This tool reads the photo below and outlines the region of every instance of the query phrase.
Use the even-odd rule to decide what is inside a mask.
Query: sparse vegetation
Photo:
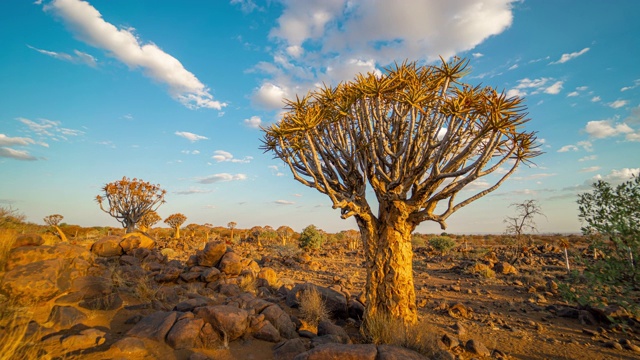
[[[407,324],[400,319],[391,316],[387,314],[379,313],[366,319],[361,330],[362,335],[370,342],[374,344],[386,344],[404,347],[419,352],[431,359],[438,350],[437,341],[433,329],[429,329],[426,321],[417,322],[413,324]]]
[[[329,313],[325,304],[318,290],[314,287],[311,287],[302,292],[299,301],[299,307],[302,318],[315,328],[318,325],[320,321],[329,319]]]
[[[579,195],[578,203],[579,207],[579,217],[585,223],[581,231],[593,241],[594,251],[600,252],[605,255],[586,263],[586,268],[583,275],[587,278],[589,285],[587,290],[593,294],[583,294],[582,298],[592,299],[605,298],[612,302],[617,302],[635,313],[640,315],[640,306],[637,301],[638,291],[637,285],[640,281],[640,272],[636,264],[640,251],[640,174],[632,179],[614,187],[609,182],[599,181],[593,184],[593,190]]]
[[[443,255],[446,254],[458,244],[454,240],[447,236],[436,236],[438,237],[433,237],[428,240],[429,245],[439,252]]]
[[[519,256],[525,244],[525,233],[530,232],[537,232],[535,217],[539,215],[544,216],[536,200],[529,199],[519,203],[514,203],[509,206],[516,208],[516,216],[506,217],[503,222],[507,224],[505,233],[514,236],[512,246],[513,256],[511,262],[514,262]]]
[[[325,240],[325,236],[321,231],[317,229],[315,225],[309,225],[303,230],[300,236],[299,241],[299,247],[306,251],[316,250],[321,248]]]

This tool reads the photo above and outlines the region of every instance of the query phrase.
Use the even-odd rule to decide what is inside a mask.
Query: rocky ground
[[[218,241],[175,247],[175,243],[158,243],[143,234],[106,237],[94,243],[43,245],[40,236],[21,236],[9,254],[5,271],[0,274],[1,303],[0,332],[0,351],[16,358],[115,359],[418,359],[425,356],[397,346],[367,344],[358,330],[364,306],[362,293],[365,278],[362,253],[334,246],[309,255],[290,246],[267,246],[259,248],[251,243],[229,245]],[[565,274],[563,256],[559,248],[543,244],[529,249],[512,267],[500,249],[480,253],[466,252],[443,256],[425,248],[415,248],[414,273],[421,328],[432,342],[428,357],[442,359],[640,359],[640,327],[636,319],[615,306],[601,309],[580,308],[564,302],[558,292],[558,284]],[[315,325],[306,321],[298,308],[303,294],[313,288],[320,294],[332,317]]]

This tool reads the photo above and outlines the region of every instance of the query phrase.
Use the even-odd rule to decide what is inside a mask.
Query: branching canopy
[[[187,219],[188,218],[184,215],[180,213],[176,213],[171,215],[164,220],[164,223],[168,224],[170,226],[175,229],[179,228]]]
[[[108,205],[107,210],[103,205],[105,198],[99,195],[95,198],[101,209],[113,217],[121,223],[123,227],[127,228],[127,232],[132,231],[136,224],[144,214],[152,210],[155,211],[164,201],[166,190],[161,190],[160,185],[156,185],[135,178],[131,180],[125,177],[121,180],[106,184],[103,188]]]
[[[489,87],[473,86],[460,82],[468,62],[459,58],[439,66],[421,66],[408,62],[389,68],[381,77],[373,74],[358,75],[354,81],[339,84],[335,87],[326,86],[294,100],[288,100],[285,113],[279,122],[264,130],[263,149],[272,152],[287,163],[296,180],[329,196],[335,208],[341,208],[343,219],[353,215],[376,222],[365,196],[367,186],[371,186],[380,204],[403,202],[410,214],[408,221],[415,225],[426,220],[436,221],[446,229],[446,219],[458,209],[497,189],[520,165],[539,155],[535,132],[524,132],[523,125],[528,121],[521,97],[509,97]],[[491,184],[477,182],[481,190],[460,200],[455,199],[459,192],[474,181],[493,173],[500,174]],[[436,204],[446,200],[446,206],[436,212]]]

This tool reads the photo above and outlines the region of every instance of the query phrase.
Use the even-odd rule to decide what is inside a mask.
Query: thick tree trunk
[[[125,233],[133,233],[135,231],[136,225],[135,223],[129,223],[127,225]]]
[[[180,239],[180,228],[181,227],[177,226],[175,228],[175,239]]]
[[[380,205],[379,219],[375,223],[362,221],[362,218],[358,221],[364,246],[367,266],[366,299],[365,320],[380,315],[390,316],[402,320],[406,323],[415,323],[417,319],[417,314],[412,265],[413,256],[411,242],[411,234],[416,226],[407,222],[408,212],[403,203]]]

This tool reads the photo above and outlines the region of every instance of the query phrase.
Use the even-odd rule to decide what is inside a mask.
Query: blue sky
[[[283,98],[303,94],[323,82],[331,84],[351,79],[359,72],[378,71],[393,62],[408,59],[431,65],[455,55],[468,58],[472,71],[465,82],[493,86],[512,95],[524,96],[530,116],[527,129],[538,131],[545,152],[532,167],[521,167],[500,189],[452,215],[447,231],[455,233],[503,233],[503,219],[514,212],[509,204],[535,198],[547,217],[536,219],[540,232],[579,232],[576,199],[596,178],[618,183],[640,171],[640,24],[636,19],[640,1],[472,1],[406,0],[401,3],[380,0],[272,1],[233,0],[229,1],[73,0],[36,1],[8,0],[0,1],[0,205],[20,210],[32,222],[41,223],[44,216],[61,213],[66,223],[88,226],[119,224],[99,209],[94,199],[103,185],[126,176],[156,183],[167,190],[166,203],[158,211],[163,218],[179,211],[187,216],[187,223],[223,225],[235,220],[239,227],[288,225],[299,231],[310,223],[330,232],[356,227],[353,219],[341,220],[328,197],[295,181],[282,162],[259,150],[262,127],[278,120]],[[437,224],[424,223],[417,232],[441,232]]]

